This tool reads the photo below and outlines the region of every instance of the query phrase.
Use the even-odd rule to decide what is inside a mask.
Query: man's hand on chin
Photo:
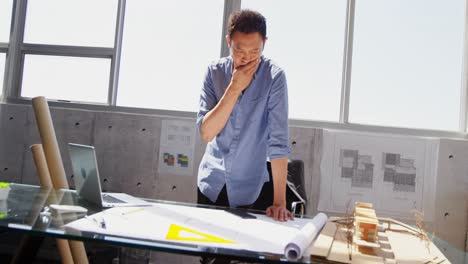
[[[288,210],[287,210],[285,206],[271,205],[273,206],[268,207],[266,211],[266,215],[273,218],[274,220],[284,222],[288,220],[294,220],[294,217],[292,213]]]

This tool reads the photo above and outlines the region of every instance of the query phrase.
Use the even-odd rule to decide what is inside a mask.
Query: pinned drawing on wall
[[[164,174],[184,175],[191,176],[193,173],[193,162],[195,138],[195,123],[189,121],[167,120],[163,120],[162,124],[160,142],[159,163],[158,172]]]
[[[382,159],[383,163],[382,168],[384,171],[384,182],[393,184],[393,191],[412,192],[416,192],[416,173],[415,160],[410,158],[403,158],[402,154],[390,153],[383,153],[383,157]]]
[[[434,212],[434,196],[438,141],[434,139],[408,136],[399,136],[369,133],[348,132],[329,130],[324,130],[323,137],[323,149],[320,169],[321,173],[321,183],[318,210],[337,212],[346,212],[347,204],[362,201],[373,203],[375,208],[387,216],[393,217],[412,218],[412,210],[423,211],[427,219],[432,219]]]
[[[373,170],[374,165],[372,162],[372,155],[359,155],[359,150],[345,149],[340,149],[340,157],[341,177],[347,179],[351,179],[351,187],[372,188],[373,186],[373,177],[374,179]]]

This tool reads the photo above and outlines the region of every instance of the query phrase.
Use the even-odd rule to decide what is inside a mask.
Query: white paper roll
[[[328,218],[326,214],[320,213],[313,218],[311,222],[307,223],[293,239],[286,245],[285,250],[285,255],[288,260],[297,260],[301,258],[306,249],[307,249],[323,227],[327,221]]]

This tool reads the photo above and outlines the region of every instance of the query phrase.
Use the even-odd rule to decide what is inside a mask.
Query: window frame
[[[24,56],[27,54],[98,58],[106,58],[111,60],[111,65],[108,92],[107,104],[56,100],[49,100],[49,104],[53,107],[73,108],[100,111],[110,111],[180,117],[185,118],[195,118],[196,113],[192,112],[116,106],[117,99],[119,72],[125,14],[126,0],[118,0],[117,16],[113,48],[54,45],[23,43],[24,35],[27,5],[28,0],[15,0],[13,4],[13,8],[10,43],[0,43],[0,52],[7,53],[2,97],[0,103],[30,104],[30,98],[21,97],[22,70],[24,63]],[[393,133],[407,135],[434,137],[446,137],[468,139],[468,50],[468,0],[465,0],[465,18],[463,62],[461,81],[460,112],[459,127],[458,131],[434,130],[358,124],[349,122],[349,112],[352,71],[352,59],[356,0],[347,0],[344,46],[339,122],[290,119],[289,126],[313,127],[329,129],[340,129],[381,133]],[[224,14],[223,14],[220,56],[229,56],[229,50],[225,41],[226,29],[230,12],[241,10],[241,0],[224,0]]]
[[[76,46],[66,45],[39,44],[31,43],[24,43],[25,26],[28,0],[16,0],[13,5],[13,10],[12,27],[8,52],[7,62],[3,92],[4,96],[3,101],[7,102],[12,99],[29,102],[30,98],[21,96],[22,80],[25,55],[30,55],[28,54],[51,56],[80,57],[93,58],[102,58],[111,60],[110,73],[107,100],[107,105],[115,105],[117,90],[113,87],[117,87],[117,82],[115,81],[118,77],[123,26],[123,18],[126,0],[118,0],[117,16],[113,48],[103,47]],[[94,104],[89,102],[76,102],[82,104]]]
[[[346,81],[344,81],[342,89],[342,115],[343,119],[340,118],[340,123],[350,124],[350,127],[368,127],[372,130],[375,128],[381,128],[382,132],[393,131],[402,131],[404,135],[408,132],[412,135],[430,136],[443,137],[450,137],[451,134],[453,138],[457,135],[464,139],[468,139],[468,69],[468,0],[464,0],[465,4],[464,17],[465,23],[464,23],[462,60],[460,82],[460,88],[459,121],[458,130],[454,131],[431,129],[405,128],[396,126],[388,126],[352,123],[349,122],[349,111],[350,101],[352,58],[354,31],[355,9],[356,0],[347,0],[348,4],[347,23],[346,27],[345,46],[345,55],[344,62],[350,65],[343,64],[343,79],[346,74]],[[454,132],[454,134],[449,132]]]
[[[8,49],[8,44],[6,43],[0,42],[0,54],[5,54],[5,58],[7,58],[6,57]],[[2,89],[0,92],[0,104],[3,99],[4,95],[4,91]],[[1,74],[3,74],[3,79],[5,83],[6,75],[6,70],[7,70],[4,66],[4,72],[0,73]],[[5,65],[6,67],[6,59],[5,60]]]

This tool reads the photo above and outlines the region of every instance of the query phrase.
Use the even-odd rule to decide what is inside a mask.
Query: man
[[[286,79],[283,70],[261,54],[267,39],[265,18],[259,12],[244,10],[230,15],[226,39],[231,55],[212,63],[208,68],[200,98],[200,104],[197,121],[200,133],[204,141],[208,142],[204,156],[200,164],[198,178],[198,203],[205,204],[266,210],[267,215],[279,221],[286,221],[294,217],[286,208],[286,184],[288,155],[290,151],[288,139],[288,104]],[[271,163],[274,191],[273,204],[267,208],[256,208],[254,205],[265,183],[270,181],[266,163],[268,157]]]

